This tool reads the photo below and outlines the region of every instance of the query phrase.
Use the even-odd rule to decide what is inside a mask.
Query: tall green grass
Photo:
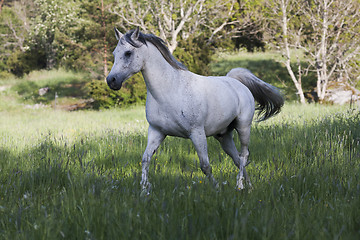
[[[150,180],[153,184],[152,193],[146,197],[140,197],[141,156],[146,146],[146,125],[144,109],[140,107],[125,110],[66,112],[49,110],[12,112],[0,116],[0,239],[360,239],[360,116],[358,110],[350,110],[343,107],[310,105],[304,106],[290,104],[285,106],[283,112],[268,121],[253,124],[250,149],[250,164],[247,169],[254,186],[252,191],[235,191],[236,168],[214,139],[209,139],[209,155],[215,177],[222,183],[219,190],[214,189],[201,172],[195,150],[189,140],[168,137],[155,155],[150,167]]]

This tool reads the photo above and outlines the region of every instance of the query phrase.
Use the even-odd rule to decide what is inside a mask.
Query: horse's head
[[[146,43],[143,39],[139,38],[140,34],[139,28],[136,29],[125,34],[120,33],[120,31],[115,28],[115,35],[118,41],[118,44],[113,52],[114,58],[114,64],[109,74],[106,79],[109,87],[114,90],[119,90],[121,87],[123,82],[129,78],[134,74],[142,70],[144,63],[144,59],[145,57],[143,53],[141,54],[142,50]]]

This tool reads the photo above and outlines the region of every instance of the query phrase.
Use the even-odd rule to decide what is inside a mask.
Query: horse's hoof
[[[237,190],[241,191],[245,189],[245,188],[242,182],[239,182],[236,187],[237,189]]]
[[[145,189],[141,191],[140,196],[142,198],[146,197],[150,195],[150,191],[149,191]]]
[[[149,196],[151,191],[151,184],[148,182],[144,184],[140,184],[142,185],[142,190],[140,194],[141,197]]]

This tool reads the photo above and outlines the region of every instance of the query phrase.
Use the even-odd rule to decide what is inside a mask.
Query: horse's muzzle
[[[120,81],[120,84],[116,79],[114,76],[110,76],[110,74],[106,79],[108,86],[113,90],[120,90],[122,86],[122,81]]]

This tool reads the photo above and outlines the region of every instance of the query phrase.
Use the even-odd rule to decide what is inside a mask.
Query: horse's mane
[[[145,34],[140,32],[138,39],[138,41],[139,41],[144,44],[147,45],[147,41],[153,44],[160,52],[164,58],[170,65],[176,69],[183,70],[187,70],[186,66],[181,63],[181,62],[177,61],[174,57],[170,52],[165,43],[162,39],[152,34]],[[124,35],[125,40],[130,44],[135,47],[140,47],[138,44],[131,39],[131,36],[134,31],[135,30],[130,31]]]

